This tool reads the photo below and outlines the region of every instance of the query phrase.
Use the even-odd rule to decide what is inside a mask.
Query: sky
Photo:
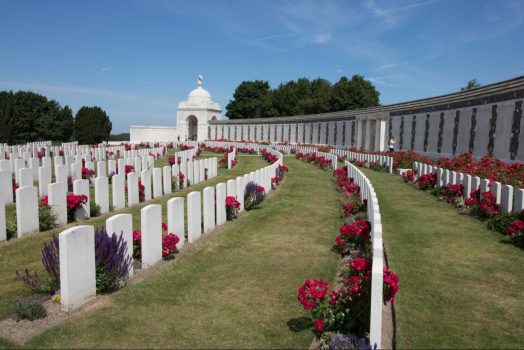
[[[196,87],[198,74],[204,75],[204,86],[224,110],[241,81],[257,79],[268,81],[272,87],[301,77],[326,79],[334,83],[342,76],[362,75],[373,83],[379,92],[382,105],[456,92],[474,77],[483,85],[524,75],[524,0],[303,0],[298,1],[246,0],[239,1],[155,0],[69,1],[3,0],[0,12],[0,90],[28,90],[42,94],[72,108],[75,113],[82,106],[100,106],[108,113],[113,124],[113,133],[129,132],[129,125],[176,125],[176,107]]]

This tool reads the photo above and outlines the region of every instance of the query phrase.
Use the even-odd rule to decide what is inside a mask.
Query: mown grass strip
[[[399,176],[362,169],[369,178],[377,192],[382,218],[384,242],[389,263],[394,271],[400,276],[399,292],[395,300],[397,323],[397,347],[405,348],[524,348],[524,252],[498,233],[488,230],[485,224],[477,219],[460,213],[448,204],[438,200],[429,193],[425,193],[405,184]]]
[[[306,348],[311,344],[312,334],[304,321],[307,314],[296,300],[297,289],[305,279],[319,277],[332,281],[337,267],[338,255],[330,251],[341,220],[340,203],[331,174],[298,160],[285,158],[290,171],[281,187],[260,208],[242,216],[233,223],[225,226],[216,234],[206,237],[173,261],[168,263],[151,276],[140,282],[129,286],[110,296],[108,306],[70,320],[29,341],[27,347],[73,348],[114,347],[156,348]]]

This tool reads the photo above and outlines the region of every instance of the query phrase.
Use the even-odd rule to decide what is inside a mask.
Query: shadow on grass
[[[308,317],[303,316],[301,317],[293,318],[287,321],[287,325],[290,330],[297,333],[308,329],[312,326],[311,319]]]

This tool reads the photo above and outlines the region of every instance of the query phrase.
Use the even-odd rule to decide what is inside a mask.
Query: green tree
[[[465,91],[476,88],[477,88],[481,86],[480,82],[479,84],[476,78],[471,80],[470,80],[465,87],[462,87],[460,91]]]
[[[57,119],[56,126],[56,134],[54,139],[62,141],[67,142],[71,141],[74,131],[74,122],[73,113],[71,109],[66,105],[61,111]]]
[[[364,77],[359,75],[354,75],[350,80],[344,76],[333,86],[332,101],[331,108],[332,106],[332,111],[339,111],[379,106],[379,97],[380,93],[376,90],[373,84],[369,81],[364,79]]]
[[[238,119],[253,118],[272,117],[277,115],[277,111],[273,106],[272,95],[268,81],[255,80],[257,81],[243,81],[236,89],[233,95],[233,100],[230,101],[226,107],[226,116],[230,119]]]
[[[77,113],[75,119],[74,132],[75,130],[75,139],[81,144],[96,144],[109,139],[110,133],[112,128],[112,124],[107,113],[97,106],[91,107],[83,106]]]
[[[13,108],[12,104],[13,98],[13,93],[11,92],[2,91],[0,94],[0,143],[13,143],[11,134],[13,121]]]

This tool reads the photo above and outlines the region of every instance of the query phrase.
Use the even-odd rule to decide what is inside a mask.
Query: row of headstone
[[[393,157],[383,155],[363,153],[357,152],[347,151],[347,159],[365,162],[373,163],[377,163],[382,166],[386,167],[387,171],[392,174],[393,170]]]
[[[479,190],[481,194],[485,192],[491,192],[499,205],[503,214],[514,212],[519,214],[524,208],[524,189],[514,189],[512,185],[503,185],[499,182],[480,178],[480,177],[449,170],[419,162],[413,162],[413,170],[420,176],[433,173],[436,175],[436,186],[441,187],[445,187],[449,184],[454,185],[463,184],[463,195],[464,199],[470,198],[471,192]]]
[[[334,170],[336,170],[338,165],[338,158],[336,155],[329,153],[323,152],[319,152],[317,151],[313,153],[317,156],[323,157],[330,160],[331,162],[331,168]]]
[[[370,309],[370,344],[381,344],[382,320],[383,294],[383,268],[384,264],[383,257],[383,243],[381,217],[378,200],[377,196],[371,183],[358,167],[347,161],[345,163],[349,178],[360,187],[360,193],[362,201],[366,200],[368,220],[371,224],[372,256],[371,296]]]
[[[276,175],[277,166],[283,161],[280,153],[279,161],[256,171],[219,184],[214,187],[206,187],[202,192],[192,191],[187,196],[187,232],[185,232],[184,211],[184,197],[176,197],[167,201],[167,222],[168,232],[176,234],[181,238],[176,248],[180,249],[187,243],[194,243],[218,226],[226,223],[226,215],[225,202],[226,196],[235,196],[241,204],[240,210],[244,210],[244,191],[248,182],[253,181],[265,187],[267,192],[271,191],[271,178]],[[68,311],[78,308],[96,296],[96,276],[94,234],[94,226],[75,226],[64,231],[59,235],[60,263],[61,304],[63,310]],[[141,209],[141,248],[142,268],[150,268],[162,259],[162,206],[158,204],[152,204]],[[106,220],[106,230],[108,234],[122,234],[123,238],[127,245],[127,253],[132,256],[133,249],[132,224],[133,220],[131,214],[117,214]],[[129,274],[134,274],[131,266]]]
[[[144,201],[174,192],[173,180],[176,179],[175,184],[184,188],[191,184],[196,184],[218,176],[218,162],[216,157],[199,160],[189,161],[150,170],[142,170],[140,174],[133,172],[127,174],[127,206],[132,206],[140,203],[140,196],[139,181],[144,188]],[[66,176],[55,183],[51,183],[49,168],[39,167],[39,190],[33,186],[33,181],[29,169],[20,169],[21,186],[15,191],[16,198],[17,238],[33,232],[37,232],[39,227],[38,214],[39,196],[48,195],[48,202],[56,216],[56,223],[60,226],[67,223],[67,193],[68,185]],[[95,204],[99,205],[101,215],[110,211],[109,180],[108,176],[100,176],[93,179]],[[126,174],[114,174],[112,178],[112,205],[115,210],[123,209],[126,205]],[[80,178],[73,181],[73,194],[86,196],[88,200],[80,209],[75,212],[75,219],[88,219],[90,215],[90,180]],[[2,192],[0,204],[5,212],[5,204],[12,203],[11,184],[11,174],[6,171],[0,171],[0,186],[9,190]],[[1,233],[6,231],[5,214],[4,219],[0,220],[0,241],[6,239]],[[184,174],[184,181],[179,181],[179,173]],[[46,187],[44,191],[40,188]]]

